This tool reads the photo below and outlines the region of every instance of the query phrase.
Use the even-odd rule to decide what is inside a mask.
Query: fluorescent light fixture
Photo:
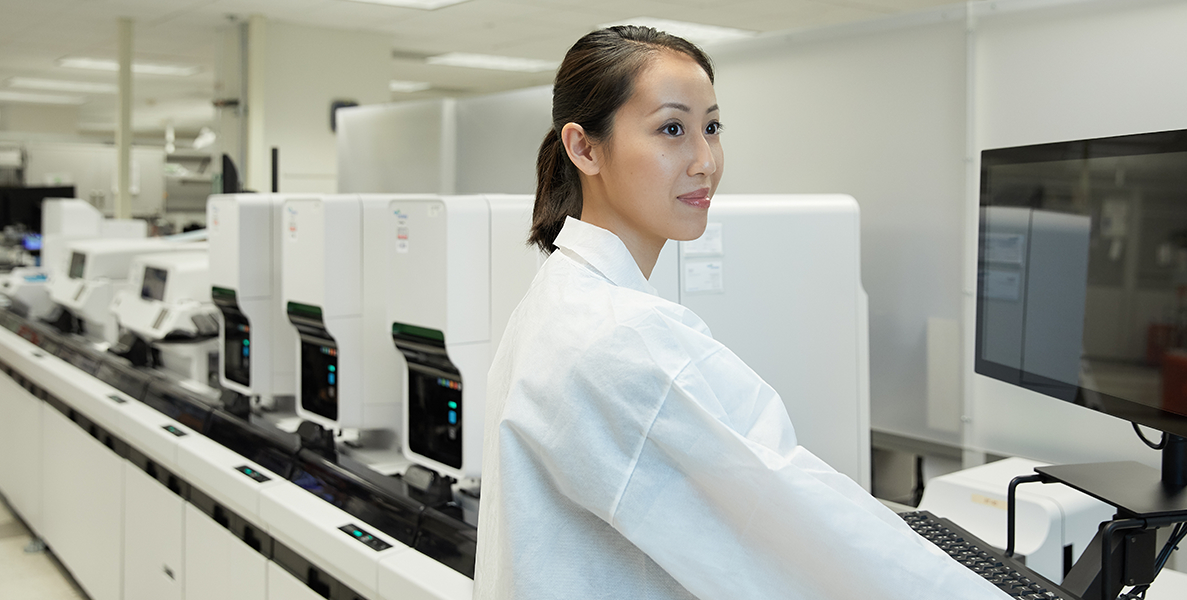
[[[410,8],[424,10],[435,10],[444,7],[462,3],[469,0],[352,0],[358,2],[391,6],[405,8]]]
[[[66,92],[110,94],[118,93],[118,88],[115,84],[105,83],[58,80],[21,77],[13,77],[8,80],[8,87],[17,88]]]
[[[0,91],[0,102],[16,102],[42,104],[77,105],[82,104],[86,102],[86,98],[81,96],[30,93],[24,92],[4,91]]]
[[[617,22],[599,25],[598,29],[619,25],[633,25],[649,27],[681,37],[695,44],[702,45],[748,38],[756,36],[760,32],[724,27],[642,16]]]
[[[389,84],[389,88],[391,92],[412,93],[426,90],[431,87],[431,84],[427,82],[412,81],[396,80],[391,80]]]
[[[154,63],[132,62],[132,73],[137,74],[180,76],[191,76],[200,72],[201,68],[197,66],[162,64],[164,63]],[[58,66],[63,67],[117,72],[119,68],[118,61],[110,59],[100,59],[84,57],[65,57],[57,61]]]
[[[457,53],[449,53],[441,55],[431,56],[425,59],[427,64],[483,69],[534,73],[555,70],[560,62],[534,59],[479,54]]]

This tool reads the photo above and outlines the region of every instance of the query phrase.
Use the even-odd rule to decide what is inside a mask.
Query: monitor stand
[[[1134,461],[1036,467],[1037,475],[1017,478],[1011,484],[1008,496],[1009,526],[1007,556],[1013,551],[1015,488],[1025,482],[1062,483],[1119,509],[1113,521],[1102,523],[1096,535],[1062,582],[1062,586],[1084,600],[1114,600],[1125,585],[1137,585],[1151,583],[1157,574],[1154,565],[1157,555],[1156,530],[1161,527],[1187,522],[1187,486],[1182,485],[1184,458],[1187,454],[1187,439],[1170,434],[1164,451],[1162,472]]]

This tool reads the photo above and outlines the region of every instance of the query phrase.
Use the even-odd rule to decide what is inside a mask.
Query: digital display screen
[[[252,357],[252,343],[250,322],[237,305],[237,293],[233,290],[224,288],[214,287],[212,291],[212,298],[223,316],[223,375],[226,380],[245,386],[251,386],[250,370]]]
[[[460,373],[448,357],[442,332],[398,323],[393,325],[393,340],[405,358],[408,366],[408,445],[412,452],[453,468],[462,468],[462,432],[463,386]]]
[[[164,301],[164,297],[167,275],[167,270],[151,267],[146,267],[144,273],[141,291],[141,298],[148,300]]]
[[[68,274],[69,278],[80,279],[84,277],[86,261],[86,255],[79,252],[72,252],[71,260]]]
[[[301,405],[303,409],[331,420],[336,420],[338,415],[338,375],[337,346],[324,340],[307,340],[302,335],[301,352]]]

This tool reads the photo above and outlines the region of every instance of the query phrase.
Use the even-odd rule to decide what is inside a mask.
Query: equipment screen
[[[982,157],[975,368],[978,374],[1180,435],[1187,435],[1187,130],[1181,130],[983,151]]]
[[[212,298],[223,315],[223,361],[224,365],[223,376],[228,380],[244,386],[251,386],[250,368],[252,357],[252,343],[250,322],[237,305],[237,296],[234,290],[215,287],[212,291]]]
[[[141,295],[143,299],[150,300],[163,301],[164,297],[167,275],[167,270],[151,267],[146,267],[145,270],[142,284]]]
[[[408,445],[412,452],[453,468],[462,468],[462,421],[463,399],[461,374],[448,356],[442,332],[395,322],[393,326],[393,341],[405,357],[408,367]]]
[[[332,336],[325,328],[321,308],[290,302],[287,310],[289,319],[298,329],[300,340],[300,402],[301,408],[330,420],[337,421],[339,396],[338,391],[338,348]]]
[[[68,274],[69,278],[79,279],[83,278],[85,270],[86,260],[86,255],[79,252],[72,252],[71,261]]]

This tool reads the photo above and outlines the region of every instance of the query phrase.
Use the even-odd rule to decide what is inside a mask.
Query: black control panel
[[[376,551],[382,551],[392,547],[391,545],[352,524],[347,524],[338,529],[342,531]]]
[[[289,319],[297,329],[300,337],[300,404],[303,409],[331,420],[338,420],[338,348],[336,342],[325,327],[320,308],[312,306],[289,302],[287,308]]]
[[[236,467],[236,470],[248,476],[257,482],[262,483],[270,480],[271,478],[246,465]]]
[[[408,444],[412,452],[454,468],[462,468],[462,441],[463,385],[460,372],[448,357],[443,333],[439,331],[395,322],[392,327],[393,342],[404,356],[407,364],[408,406]]]
[[[249,321],[238,305],[236,292],[230,289],[212,286],[212,299],[224,317],[223,374],[226,379],[244,386],[251,386],[250,370],[252,351],[251,327]]]
[[[182,437],[187,435],[188,433],[172,425],[166,425],[161,428],[177,437]]]

